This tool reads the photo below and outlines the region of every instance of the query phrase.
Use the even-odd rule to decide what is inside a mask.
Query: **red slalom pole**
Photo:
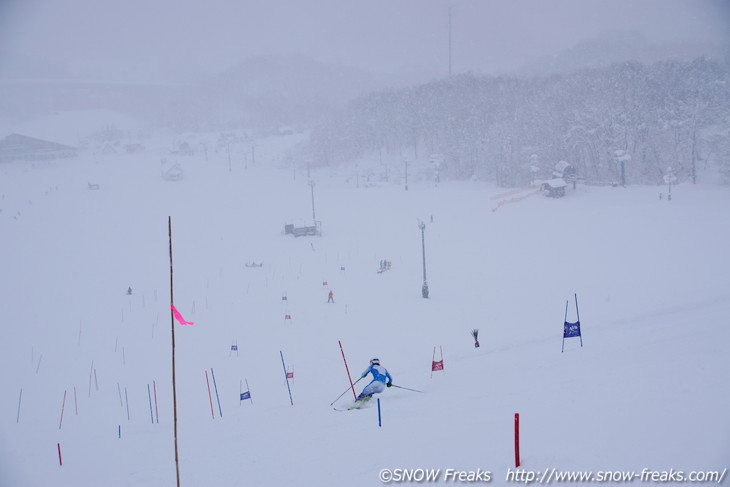
[[[58,454],[59,458],[59,463],[61,467],[62,465],[62,458],[61,454],[60,443],[57,443]]]
[[[357,396],[354,390],[354,385],[352,381],[348,366],[343,349],[342,345],[340,340],[338,340],[342,355],[345,365],[349,381],[350,381],[351,387],[353,394],[354,398],[357,399]]]
[[[515,466],[516,468],[520,467],[519,439],[519,413],[515,413],[514,419],[515,443]]]
[[[212,398],[210,388],[209,381],[208,377],[207,370],[205,370],[205,373],[208,391],[209,396],[210,406],[213,420],[214,419],[215,419],[213,406],[212,402]]]

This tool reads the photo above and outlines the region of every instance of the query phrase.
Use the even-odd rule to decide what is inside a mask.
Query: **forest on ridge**
[[[357,99],[335,117],[313,130],[310,150],[315,164],[328,166],[374,154],[383,159],[401,159],[420,164],[430,177],[487,180],[503,187],[523,186],[536,178],[547,178],[558,161],[566,161],[575,167],[579,177],[588,184],[661,184],[670,166],[679,181],[697,182],[700,174],[709,168],[722,175],[726,184],[730,178],[730,62],[699,58],[688,62],[665,61],[651,65],[629,62],[567,74],[531,78],[491,77],[465,74],[417,86],[371,93]]]

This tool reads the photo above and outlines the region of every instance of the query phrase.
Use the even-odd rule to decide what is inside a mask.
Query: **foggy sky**
[[[719,44],[730,44],[730,2],[723,0],[281,0],[11,0],[0,0],[0,77],[13,77],[15,68],[34,66],[43,74],[123,81],[184,81],[213,75],[250,56],[298,53],[319,61],[340,63],[381,73],[420,72],[446,76],[449,68],[449,6],[452,6],[452,72],[476,71],[492,75],[510,71],[531,60],[565,50],[580,41],[612,31],[637,31],[653,43],[693,42]]]

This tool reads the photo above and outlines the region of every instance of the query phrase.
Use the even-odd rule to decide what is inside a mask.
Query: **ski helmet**
[[[379,365],[380,363],[379,359],[377,358],[372,358],[370,362],[371,365]]]

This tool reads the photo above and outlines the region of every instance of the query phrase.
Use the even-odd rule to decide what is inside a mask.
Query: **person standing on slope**
[[[382,366],[381,366],[378,358],[373,358],[370,362],[370,366],[362,373],[361,378],[365,378],[368,374],[372,373],[373,379],[368,385],[367,384],[357,398],[357,401],[362,401],[369,400],[373,394],[380,393],[387,387],[392,387],[392,378],[389,372]]]

